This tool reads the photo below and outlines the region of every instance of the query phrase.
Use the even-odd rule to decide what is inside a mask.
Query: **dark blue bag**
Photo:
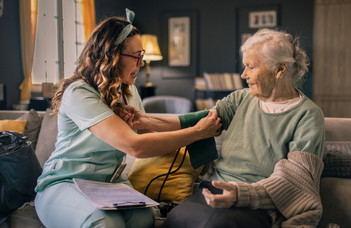
[[[27,138],[26,136],[20,133],[9,131],[2,131],[0,134],[0,223],[6,219],[10,214],[25,203],[33,200],[36,194],[34,190],[38,178],[42,171],[40,164],[36,156],[31,142]]]

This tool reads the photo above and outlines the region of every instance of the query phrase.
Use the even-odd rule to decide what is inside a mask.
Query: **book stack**
[[[195,89],[198,90],[206,90],[207,88],[206,82],[204,78],[202,77],[196,77],[195,80]]]
[[[243,88],[243,84],[239,74],[237,73],[210,73],[204,72],[204,78],[206,83],[207,89],[212,90],[234,90],[241,89]]]
[[[210,73],[204,72],[203,77],[195,77],[195,90],[204,92],[208,95],[212,93],[221,94],[223,93],[228,94],[233,91],[243,88],[243,83],[239,73]],[[217,103],[217,99],[210,97],[206,97],[204,98],[196,98],[195,103],[197,110],[204,110],[212,108]]]
[[[197,110],[207,110],[215,106],[215,105],[217,101],[217,99],[212,98],[208,98],[206,99],[197,99],[196,98],[195,103]]]

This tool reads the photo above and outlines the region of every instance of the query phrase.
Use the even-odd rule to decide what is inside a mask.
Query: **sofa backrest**
[[[147,97],[143,99],[143,106],[146,112],[149,113],[160,113],[183,114],[188,113],[192,111],[192,102],[188,98],[175,96],[150,96],[152,97]]]
[[[20,119],[26,116],[27,124],[25,133],[29,140],[33,142],[34,149],[38,159],[42,166],[50,156],[53,151],[54,152],[57,133],[57,117],[50,115],[51,111],[50,109],[45,111],[37,111],[33,110],[29,111],[5,110],[0,110],[0,120],[8,119],[13,120]],[[33,132],[31,128],[26,131],[28,126],[37,130]],[[39,115],[40,122],[37,122],[38,116]]]
[[[53,112],[49,109],[47,109],[43,117],[41,126],[40,131],[38,135],[38,141],[37,146],[35,150],[35,152],[40,163],[43,167],[44,164],[50,156],[51,154],[55,149],[56,138],[58,133],[57,117],[50,114]]]
[[[49,157],[53,151],[55,147],[56,138],[57,134],[57,122],[56,117],[49,115],[50,111],[48,109],[47,112],[43,111],[36,112],[43,118],[42,125],[40,131],[38,135],[38,144],[36,149],[36,153],[41,164],[42,165]],[[326,117],[325,120],[326,137],[326,141],[351,141],[351,118],[334,118]],[[0,120],[7,119],[16,119],[28,112],[29,111],[0,110]],[[220,149],[221,145],[222,137],[216,137],[217,149]]]
[[[0,120],[9,119],[16,119],[29,112],[30,111],[22,110],[0,110]],[[38,111],[36,112],[40,115],[39,116],[43,117],[45,113],[45,111]]]
[[[325,117],[326,140],[327,141],[351,141],[351,118],[337,118]]]

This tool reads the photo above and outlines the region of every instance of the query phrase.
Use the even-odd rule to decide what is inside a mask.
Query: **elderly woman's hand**
[[[215,187],[219,189],[223,189],[223,194],[212,194],[208,189],[204,188],[202,191],[202,193],[208,205],[215,208],[230,208],[237,201],[238,195],[238,190],[236,185],[232,183],[217,181],[212,181],[212,185]]]

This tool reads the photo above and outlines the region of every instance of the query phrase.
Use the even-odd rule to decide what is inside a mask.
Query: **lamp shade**
[[[149,61],[158,61],[163,59],[162,55],[161,54],[160,49],[158,44],[158,40],[156,36],[154,35],[153,35],[146,34],[141,36],[142,43],[143,47],[145,50],[144,60]]]

